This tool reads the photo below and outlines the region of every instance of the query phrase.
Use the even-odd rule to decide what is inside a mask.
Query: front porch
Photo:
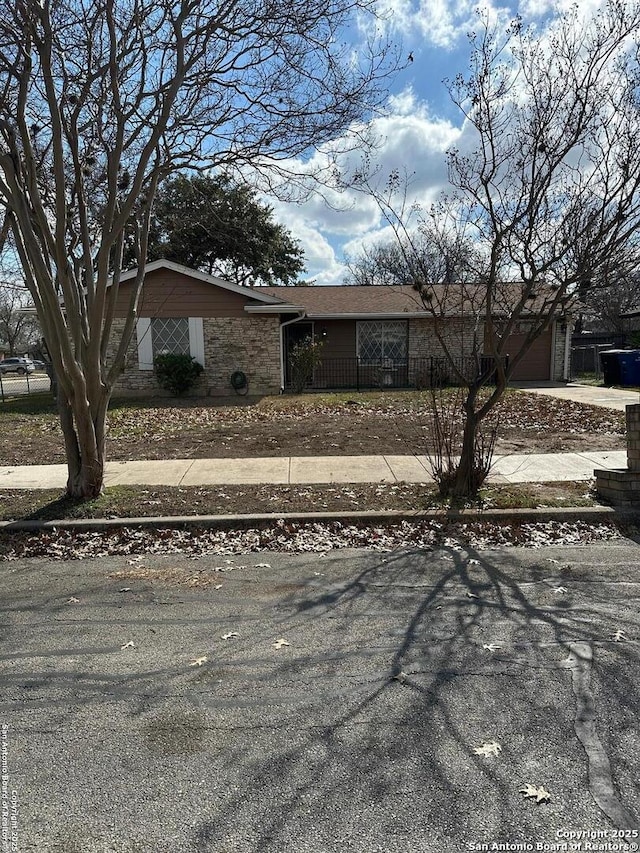
[[[424,389],[459,384],[459,378],[448,359],[444,357],[431,356],[420,358],[410,358],[402,360],[387,358],[365,361],[359,358],[323,358],[306,385],[306,390],[357,390]],[[455,367],[467,380],[472,381],[479,375],[490,385],[493,371],[493,360],[489,357],[482,355],[479,366],[474,358],[458,359]],[[287,380],[285,384],[285,391],[292,391],[291,372],[287,370]]]

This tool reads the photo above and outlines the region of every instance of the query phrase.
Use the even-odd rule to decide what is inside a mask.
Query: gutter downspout
[[[284,393],[285,387],[285,369],[284,346],[284,338],[283,331],[284,327],[304,319],[306,316],[306,310],[303,310],[298,316],[290,320],[284,322],[280,324],[280,367],[281,383],[280,394]]]

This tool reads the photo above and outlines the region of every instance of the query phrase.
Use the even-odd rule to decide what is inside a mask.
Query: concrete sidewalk
[[[381,456],[270,457],[219,459],[182,459],[147,461],[108,462],[106,466],[105,486],[124,485],[187,486],[273,484],[292,485],[344,483],[363,483],[428,482],[432,480],[427,456]],[[627,461],[626,450],[597,452],[548,454],[524,454],[496,457],[489,481],[496,483],[579,481],[592,479],[595,468],[602,469],[626,468]],[[66,465],[0,466],[0,489],[44,489],[65,488],[67,474]]]
[[[600,386],[584,385],[577,383],[538,382],[534,383],[520,382],[511,385],[510,387],[528,392],[611,409],[618,411],[625,411],[627,405],[640,404],[640,396],[639,391],[615,388],[608,388]]]

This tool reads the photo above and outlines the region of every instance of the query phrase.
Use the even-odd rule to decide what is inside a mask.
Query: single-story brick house
[[[288,385],[288,354],[291,346],[307,336],[323,341],[322,364],[313,378],[313,387],[333,388],[426,386],[433,379],[434,363],[439,370],[442,363],[442,348],[434,334],[434,321],[412,286],[369,286],[245,287],[163,260],[148,264],[138,310],[137,327],[118,392],[158,392],[153,369],[153,358],[162,351],[188,352],[205,367],[199,380],[198,393],[223,396],[232,393],[231,376],[237,372],[245,373],[249,394],[276,394]],[[571,323],[559,317],[534,344],[526,359],[518,367],[514,378],[521,380],[561,380],[567,377]],[[453,303],[441,325],[462,360],[470,355],[478,323]],[[114,335],[124,323],[134,271],[122,274],[114,324]],[[514,347],[525,332],[526,320],[514,337]]]

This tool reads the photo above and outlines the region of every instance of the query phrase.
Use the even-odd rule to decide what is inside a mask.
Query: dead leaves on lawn
[[[279,427],[285,435],[288,427],[294,428],[305,422],[305,432],[311,436],[321,436],[323,423],[348,422],[350,429],[367,421],[369,426],[387,421],[406,421],[412,426],[423,417],[428,418],[432,407],[429,395],[412,393],[388,394],[377,392],[370,395],[359,394],[357,401],[346,399],[269,399],[252,406],[222,406],[200,405],[187,401],[178,405],[113,408],[108,415],[108,434],[110,440],[119,442],[138,437],[148,437],[155,442],[187,432],[193,436],[218,434],[231,444],[239,442],[248,435],[247,427],[256,432],[264,425],[272,438],[277,437],[273,430]],[[505,394],[495,411],[503,429],[525,429],[530,431],[624,433],[624,415],[581,403],[521,392]],[[371,436],[378,436],[379,430],[371,428]]]

